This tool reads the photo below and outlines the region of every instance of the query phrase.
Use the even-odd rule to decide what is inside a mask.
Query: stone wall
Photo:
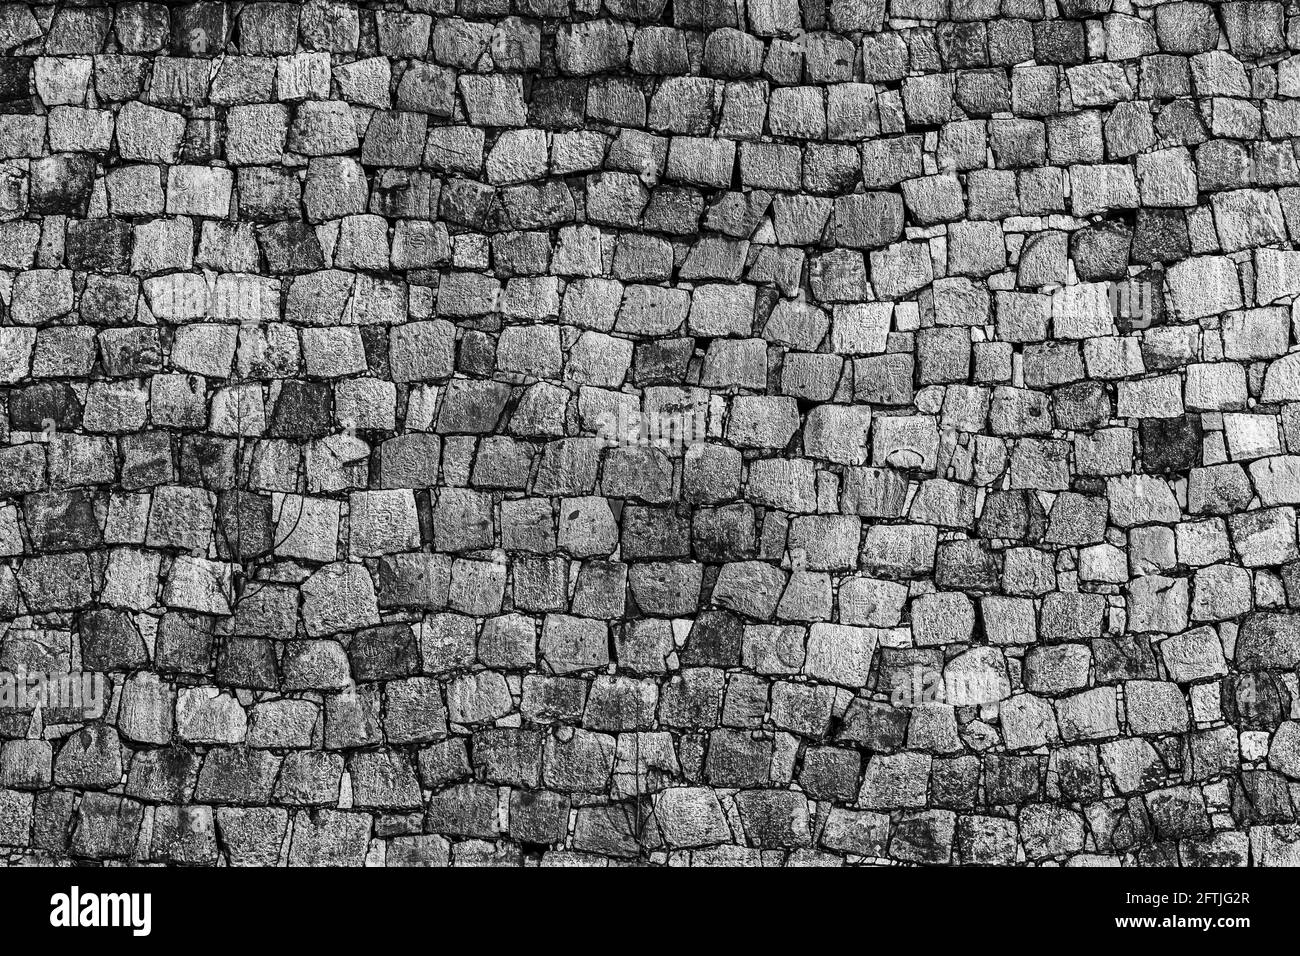
[[[435,0],[382,3],[0,4],[0,860],[259,864],[958,863],[1300,864],[1300,550],[1300,367],[1291,302],[1300,291],[1300,56],[1298,4],[1064,0]]]

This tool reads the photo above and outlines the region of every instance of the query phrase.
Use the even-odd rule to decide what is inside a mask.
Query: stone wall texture
[[[1300,54],[1300,4],[1096,0],[313,0],[309,2],[0,4],[0,861],[263,865],[1300,864],[1300,344]]]

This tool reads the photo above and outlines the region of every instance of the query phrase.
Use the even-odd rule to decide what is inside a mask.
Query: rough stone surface
[[[1299,18],[1283,4],[873,0],[642,3],[548,0],[149,4],[0,4],[0,861],[198,865],[763,864],[1157,864],[1214,860],[1296,866],[1300,781],[1300,285]]]

